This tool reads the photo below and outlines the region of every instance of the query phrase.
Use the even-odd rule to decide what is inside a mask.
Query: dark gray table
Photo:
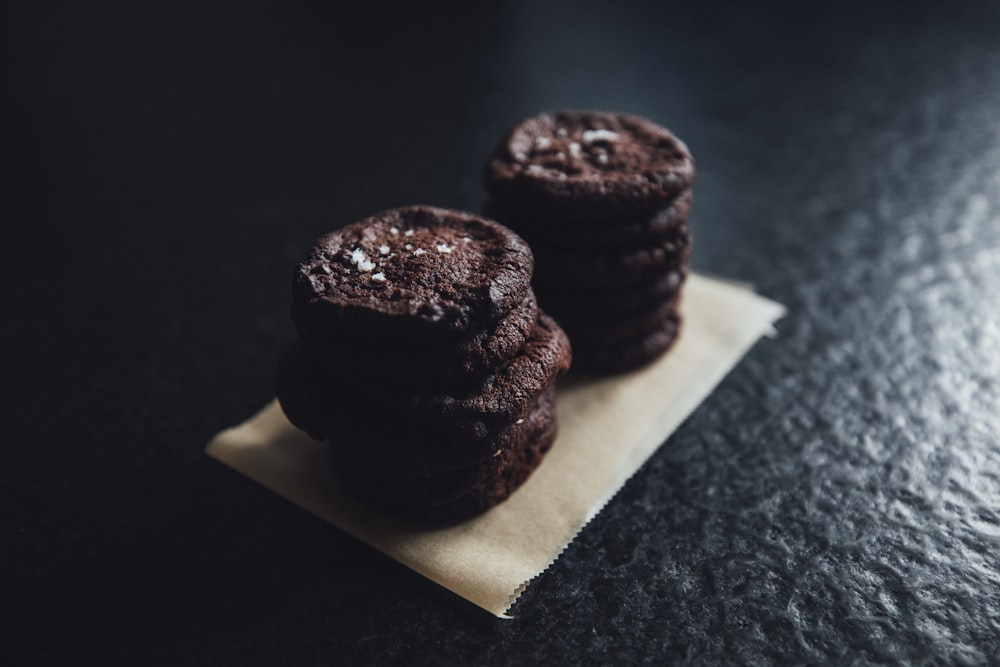
[[[461,2],[420,9],[368,1],[350,9],[318,3],[243,3],[229,7],[7,3],[1,23],[3,56],[3,411],[0,463],[3,645],[13,664],[346,664],[996,663],[1000,657],[1000,7],[995,3],[840,3],[817,11],[805,3],[754,3],[754,8],[515,2],[474,9]],[[789,308],[776,339],[761,342],[516,605],[514,621],[496,622],[442,594],[395,564],[202,455],[213,432],[244,419],[270,398],[274,360],[293,332],[287,315],[289,272],[316,235],[379,209],[418,202],[477,210],[483,199],[480,165],[503,130],[525,114],[563,107],[618,109],[652,117],[685,138],[697,158],[694,265],[698,270],[748,281]]]

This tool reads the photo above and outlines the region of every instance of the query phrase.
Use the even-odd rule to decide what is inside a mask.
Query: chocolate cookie
[[[669,235],[659,241],[634,248],[601,252],[574,250],[551,246],[535,246],[537,261],[535,277],[537,285],[570,285],[601,288],[641,283],[652,280],[669,272],[686,268],[690,257],[691,236],[685,221]]]
[[[538,315],[537,299],[533,291],[529,290],[526,298],[498,323],[486,327],[475,332],[455,343],[424,347],[420,354],[407,358],[404,363],[419,371],[426,378],[439,378],[453,389],[472,386],[479,379],[511,360],[524,346],[535,327]],[[391,371],[398,379],[400,365],[393,359]],[[427,387],[440,387],[440,383],[427,382],[421,385]]]
[[[625,314],[581,314],[568,310],[556,313],[560,325],[567,333],[574,345],[598,344],[609,345],[617,343],[627,344],[643,337],[647,333],[655,329],[661,328],[666,320],[676,315],[681,294],[678,290],[668,299],[652,304],[641,310]]]
[[[399,471],[392,467],[377,467],[366,463],[358,464],[352,456],[360,443],[330,443],[331,462],[339,478],[357,494],[374,499],[383,504],[444,504],[470,492],[496,478],[517,459],[520,451],[538,439],[544,438],[556,427],[555,410],[555,390],[550,388],[543,393],[532,406],[527,415],[502,431],[494,440],[495,453],[487,461],[470,466],[414,477],[411,470]],[[412,442],[411,449],[423,449],[425,443]]]
[[[512,231],[490,220],[470,214],[426,206],[414,206],[386,211],[319,238],[308,259],[294,273],[292,316],[302,342],[319,357],[330,344],[386,342],[417,350],[424,344],[459,339],[500,320],[525,300],[534,262],[528,245]]]
[[[534,439],[527,442],[497,475],[487,478],[469,492],[445,503],[429,502],[430,503],[383,504],[384,508],[393,513],[426,520],[437,523],[463,520],[480,514],[507,500],[531,475],[538,467],[554,442],[558,431],[554,422],[551,427]]]
[[[638,311],[643,311],[671,298],[679,290],[686,279],[687,273],[686,269],[672,269],[663,274],[657,275],[643,282],[622,286],[598,287],[581,287],[577,285],[539,285],[540,299],[556,309],[555,318],[561,323],[568,312],[578,316],[628,316]]]
[[[597,343],[581,343],[576,346],[580,351],[574,362],[574,370],[584,374],[605,375],[625,372],[639,368],[653,361],[669,350],[676,340],[680,330],[681,319],[677,314],[667,318],[659,328],[655,329],[632,341],[607,344]]]
[[[645,119],[625,114],[584,111],[562,111],[542,114],[524,120],[507,133],[496,148],[485,169],[484,180],[490,194],[510,212],[526,212],[534,216],[573,221],[634,218],[651,214],[667,206],[681,192],[689,188],[694,176],[694,162],[685,145],[666,129]]]
[[[381,398],[365,385],[355,392],[345,378],[331,375],[308,356],[300,344],[296,343],[288,347],[280,360],[276,383],[276,392],[281,408],[290,422],[316,440],[350,448],[351,462],[358,467],[369,467],[382,470],[387,474],[408,475],[416,477],[473,465],[488,460],[496,454],[498,442],[487,439],[474,440],[458,437],[447,437],[418,421],[414,412],[415,400],[393,392]]]
[[[327,432],[332,429],[330,422],[331,416],[329,408],[333,379],[308,358],[300,344],[296,342],[288,346],[279,360],[275,383],[276,398],[285,416],[292,425],[305,432],[314,440],[325,441]]]
[[[500,428],[524,416],[528,407],[536,397],[569,369],[572,357],[569,339],[552,318],[540,310],[536,326],[520,354],[507,364],[497,369],[475,391],[462,394],[426,394],[417,396],[415,413],[420,421],[445,434],[476,440],[485,438]]]
[[[588,223],[584,221],[569,223],[565,220],[540,218],[523,213],[507,211],[495,201],[489,201],[484,207],[484,214],[515,230],[533,245],[539,245],[587,251],[601,251],[624,248],[632,248],[666,239],[686,223],[692,202],[691,188],[681,192],[668,206],[644,217],[625,219],[604,220]]]
[[[392,343],[376,340],[364,344],[347,340],[337,342],[328,337],[307,337],[311,357],[319,362],[329,374],[341,378],[352,377],[362,379],[365,384],[379,386],[392,393],[472,390],[498,366],[509,362],[523,347],[535,326],[538,310],[536,297],[530,288],[526,298],[501,320],[481,328],[458,340],[424,344],[418,350],[412,349],[412,341],[402,340]]]
[[[276,387],[280,404],[291,422],[318,440],[331,439],[344,432],[353,440],[358,430],[369,433],[368,439],[383,442],[397,439],[407,442],[406,434],[414,429],[452,445],[464,453],[463,462],[490,451],[488,438],[525,415],[535,399],[569,368],[571,357],[570,345],[566,335],[551,318],[539,311],[537,322],[528,341],[512,360],[498,368],[471,391],[413,394],[349,377],[335,377],[313,362],[301,347],[293,345],[283,357],[279,370]]]

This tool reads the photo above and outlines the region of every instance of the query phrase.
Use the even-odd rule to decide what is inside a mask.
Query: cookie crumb
[[[371,279],[373,281],[382,282],[386,282],[386,278],[383,272],[379,272],[372,274]]]
[[[597,162],[602,165],[607,165],[609,160],[608,159],[608,155],[605,153],[599,153],[596,158]]]
[[[394,227],[390,227],[389,232],[394,235],[398,235],[400,233],[399,232],[398,228]]]
[[[425,254],[425,250],[421,248],[415,248],[417,249],[413,250],[413,255],[415,256],[419,256]]]
[[[412,229],[408,229],[404,232],[404,236],[411,237],[409,236],[413,236],[414,232],[414,230]]]
[[[454,248],[454,246],[450,246],[444,243],[435,245],[438,252],[443,253],[450,254]]]
[[[535,148],[539,150],[545,150],[551,146],[551,139],[543,136],[535,137]]]
[[[556,135],[560,138],[564,138],[568,136],[567,130],[565,128],[561,127],[556,130]]]
[[[576,142],[571,142],[569,145],[569,151],[570,155],[574,158],[580,158],[582,153],[582,149],[580,144]]]
[[[390,247],[387,245],[382,245],[379,247],[379,251],[381,255],[388,255],[390,251]]]

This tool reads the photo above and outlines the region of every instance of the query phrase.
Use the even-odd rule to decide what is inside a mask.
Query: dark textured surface
[[[10,664],[613,664],[630,663],[985,664],[1000,656],[1000,300],[1000,11],[995,3],[847,3],[818,12],[804,3],[754,4],[752,11],[685,6],[628,10],[589,3],[504,3],[475,13],[461,5],[431,15],[374,2],[353,15],[303,3],[223,9],[27,3],[5,5],[0,20],[3,75],[3,351],[4,417],[0,451],[2,643]],[[514,621],[494,623],[438,594],[417,577],[204,456],[202,447],[216,430],[244,419],[270,398],[275,361],[293,334],[288,315],[287,275],[319,234],[372,212],[415,202],[478,210],[482,161],[510,123],[542,108],[621,108],[669,126],[692,149],[699,171],[691,220],[695,269],[746,280],[790,308],[776,339],[761,342],[515,606]]]

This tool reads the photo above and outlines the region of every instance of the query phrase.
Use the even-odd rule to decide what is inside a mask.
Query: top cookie
[[[686,146],[665,128],[637,116],[604,112],[560,111],[531,117],[518,124],[503,138],[486,166],[484,178],[487,189],[506,208],[566,219],[589,220],[644,215],[666,206],[680,193],[692,185],[695,164]]]
[[[383,212],[319,238],[307,260],[297,267],[293,282],[292,316],[302,340],[365,343],[388,340],[400,345],[456,340],[487,323],[499,321],[526,298],[533,269],[533,257],[526,243],[512,231],[488,219],[465,213],[426,206],[412,206]]]

